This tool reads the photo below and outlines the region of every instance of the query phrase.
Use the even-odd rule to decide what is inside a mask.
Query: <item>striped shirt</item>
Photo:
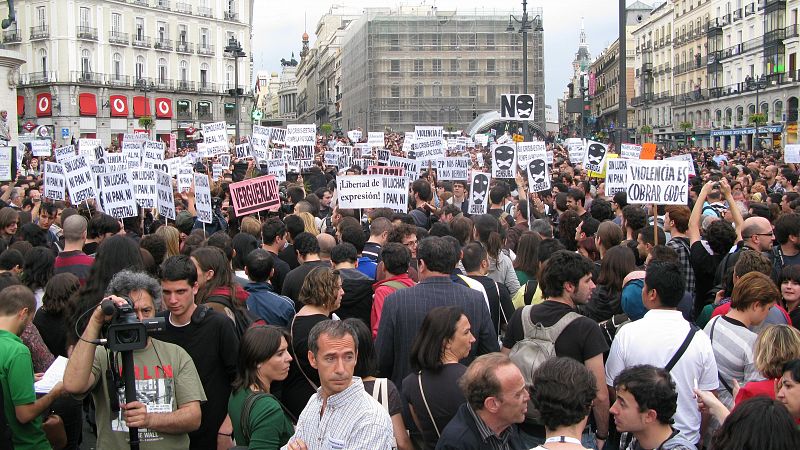
[[[395,444],[391,419],[387,411],[369,394],[365,391],[361,378],[353,376],[351,385],[343,391],[324,399],[321,388],[310,399],[300,415],[294,434],[289,440],[289,444],[297,439],[302,439],[310,449],[391,449]],[[281,449],[288,449],[288,444]]]
[[[510,435],[511,437],[513,425],[508,427],[498,436],[490,429],[469,404],[467,402],[467,409],[474,420],[481,438],[486,446],[482,448],[496,450],[506,450],[511,449],[509,442]]]
[[[733,407],[734,399],[722,381],[732,388],[734,378],[741,385],[751,381],[763,380],[754,365],[753,347],[757,336],[740,322],[725,316],[717,316],[708,323],[704,330],[711,338],[713,351],[721,379],[719,387],[717,391],[720,401],[730,409]]]
[[[54,267],[54,274],[67,273],[73,273],[79,280],[82,287],[88,278],[90,270],[94,262],[94,258],[85,254],[79,250],[74,251],[63,251],[56,257]]]

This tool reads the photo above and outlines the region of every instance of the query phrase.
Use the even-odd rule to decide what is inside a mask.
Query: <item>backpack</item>
[[[395,292],[398,290],[410,287],[403,283],[399,281],[393,280],[394,281],[389,281],[382,283],[382,286],[387,286],[393,288]]]
[[[572,311],[566,314],[553,325],[545,328],[541,323],[534,324],[531,318],[531,312],[532,306],[528,305],[522,309],[521,317],[524,333],[524,338],[516,343],[512,348],[508,357],[515,363],[522,373],[527,386],[532,386],[533,373],[546,361],[557,356],[555,350],[554,344],[564,329],[581,315]],[[526,423],[541,423],[541,414],[530,399],[526,416]]]
[[[709,204],[709,205],[704,206],[702,210],[702,215],[703,213],[704,215],[707,210],[711,210],[715,215],[715,216],[719,218],[723,218],[723,214],[719,209],[714,206]]]
[[[233,316],[236,333],[240,340],[248,328],[254,325],[266,325],[266,322],[255,315],[244,307],[234,307],[229,298],[221,295],[213,295],[208,297],[205,303],[216,303],[223,306],[225,309],[225,314],[229,317]]]

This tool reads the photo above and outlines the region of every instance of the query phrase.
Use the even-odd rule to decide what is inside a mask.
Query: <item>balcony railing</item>
[[[177,80],[175,82],[175,88],[177,91],[190,92],[194,91],[195,89],[195,83],[191,81]]]
[[[46,39],[50,37],[49,28],[47,25],[42,25],[38,26],[30,27],[30,40],[41,39]]]
[[[130,85],[130,77],[126,75],[114,74],[108,75],[108,85],[112,86],[121,87],[125,87]]]
[[[7,44],[14,43],[21,43],[21,33],[16,29],[14,30],[9,30],[3,31],[3,43]]]
[[[188,14],[192,14],[192,8],[191,4],[183,2],[180,2],[176,3],[176,12]]]
[[[170,1],[168,0],[156,0],[154,5],[153,6],[158,9],[166,10],[170,10]]]
[[[132,37],[131,45],[135,47],[150,48],[152,44],[152,40],[151,37],[134,35]]]
[[[204,17],[213,18],[213,11],[211,8],[202,6],[198,6],[197,9],[197,15]]]
[[[205,82],[202,82],[198,83],[198,88],[197,90],[202,93],[217,93],[218,89],[218,87],[215,83]]]
[[[113,30],[109,32],[108,42],[111,44],[128,45],[129,43],[129,34]]]
[[[32,86],[46,84],[51,83],[57,81],[56,72],[41,71],[27,74],[21,77],[20,84],[26,86]]]
[[[105,84],[105,78],[104,74],[94,72],[86,71],[71,71],[71,77],[72,81],[81,84],[97,85],[101,85]]]
[[[224,20],[233,21],[238,21],[238,14],[234,12],[229,11],[225,11],[224,14]]]
[[[209,111],[204,111],[198,110],[198,120],[213,120],[213,112]]]
[[[141,6],[149,6],[149,0],[131,0],[131,3]]]
[[[173,45],[172,40],[168,39],[157,39],[154,43],[154,48],[157,50],[168,51],[172,51],[173,49]]]
[[[174,88],[174,81],[170,79],[165,79],[167,78],[162,79],[156,78],[154,81],[154,85],[157,90],[173,90]]]
[[[206,44],[208,45],[202,46],[203,45],[198,46],[197,53],[199,55],[215,56],[215,50],[214,45],[210,45]]]
[[[185,110],[177,110],[176,113],[176,118],[180,120],[192,120],[192,115],[191,111]]]
[[[177,41],[176,44],[175,48],[176,52],[181,53],[191,54],[194,53],[194,47],[193,43],[184,41]]]
[[[86,26],[77,26],[77,38],[80,39],[91,40],[98,41],[98,35],[97,28]]]

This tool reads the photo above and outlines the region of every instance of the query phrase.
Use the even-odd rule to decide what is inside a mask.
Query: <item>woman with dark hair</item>
[[[510,295],[513,297],[520,287],[520,282],[516,275],[511,259],[505,252],[503,248],[503,242],[500,233],[500,224],[497,218],[488,214],[473,216],[474,230],[474,239],[482,245],[487,251],[489,258],[489,271],[487,275],[495,281],[504,285],[508,288]]]
[[[67,318],[74,312],[73,295],[80,287],[79,279],[74,274],[68,273],[54,275],[47,283],[44,292],[42,307],[38,309],[33,321],[52,355],[68,357],[67,350]]]
[[[245,303],[250,294],[234,281],[234,274],[226,256],[220,248],[209,246],[205,246],[192,251],[191,258],[197,268],[198,274],[198,291],[194,300],[199,304],[206,304],[213,309],[224,314],[232,320],[236,326],[238,335],[242,337],[248,325],[248,314]],[[250,317],[250,323],[254,319]]]
[[[539,245],[542,240],[538,233],[530,231],[525,231],[521,235],[517,244],[516,257],[513,264],[520,286],[524,285],[529,281],[535,281],[537,276],[538,268],[538,257]]]
[[[377,366],[377,358],[370,330],[362,320],[355,318],[349,318],[344,320],[355,332],[358,339],[358,356],[353,375],[361,378],[366,392],[371,394],[387,411],[391,417],[397,450],[414,450],[402,416],[403,404],[400,395],[394,383],[386,378],[377,378],[378,371]]]
[[[6,244],[10,244],[17,231],[19,223],[19,215],[16,209],[9,207],[0,208],[0,239],[4,240]]]
[[[48,281],[53,275],[55,261],[55,257],[52,251],[48,248],[39,246],[34,248],[25,255],[25,260],[20,280],[23,284],[33,291],[37,302],[37,311],[42,305],[42,299],[44,295],[44,289]]]
[[[572,251],[577,251],[578,247],[578,244],[575,238],[576,230],[581,222],[580,216],[575,212],[571,210],[567,210],[559,216],[558,227],[558,235],[560,240],[567,250]]]
[[[788,313],[794,327],[800,329],[800,265],[787,265],[781,270],[780,287],[782,297],[781,304]]]
[[[630,249],[624,246],[616,246],[608,250],[602,260],[596,287],[593,291],[589,302],[584,305],[578,305],[578,312],[598,322],[608,320],[614,315],[622,313],[621,300],[623,281],[628,274],[636,269],[634,256]]]
[[[46,232],[40,228],[38,224],[32,223],[27,223],[19,227],[17,234],[13,239],[15,241],[25,241],[30,243],[34,247],[44,246],[48,245]],[[22,216],[25,211],[20,214]]]
[[[294,431],[292,423],[285,413],[279,400],[270,392],[272,382],[286,380],[292,359],[288,350],[290,338],[289,333],[280,327],[267,325],[254,327],[247,330],[241,340],[236,377],[228,404],[228,410],[233,428],[233,436],[238,446],[246,446],[250,449],[267,450],[276,450],[287,443]]]
[[[338,272],[328,267],[315,267],[306,277],[299,293],[298,299],[304,306],[298,311],[290,325],[290,332],[292,339],[290,350],[294,361],[291,365],[288,377],[283,384],[282,397],[287,408],[295,417],[299,416],[309,399],[316,391],[320,383],[318,373],[310,364],[308,360],[308,335],[313,326],[322,321],[330,319],[332,312],[339,308],[343,294],[342,281]]]
[[[724,421],[711,440],[711,448],[715,450],[747,450],[751,449],[768,450],[800,449],[800,435],[788,405],[781,401],[762,396],[755,397],[744,401],[731,412],[710,392],[696,390],[699,405],[702,410],[708,410],[715,419]],[[778,397],[782,396],[779,391]]]
[[[474,231],[474,225],[472,220],[467,217],[460,216],[455,218],[449,223],[451,231],[451,235],[458,240],[462,247],[466,246],[471,241]]]
[[[433,308],[428,312],[412,345],[410,356],[412,368],[418,372],[409,375],[403,380],[402,387],[403,398],[408,404],[415,423],[423,435],[425,450],[434,449],[441,433],[456,413],[461,404],[466,401],[463,393],[458,386],[458,381],[466,371],[466,367],[458,362],[468,355],[475,340],[472,334],[469,321],[462,309],[456,306]]]

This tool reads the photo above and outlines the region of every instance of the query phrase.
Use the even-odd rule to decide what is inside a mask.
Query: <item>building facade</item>
[[[51,0],[18,0],[15,4],[17,23],[3,32],[4,45],[23,54],[28,62],[21,67],[18,88],[18,105],[21,121],[50,127],[58,146],[67,143],[73,137],[96,137],[108,142],[124,133],[144,128],[138,119],[145,116],[152,117],[151,135],[165,141],[173,131],[183,140],[187,129],[199,128],[202,123],[226,120],[232,135],[237,116],[243,130],[248,130],[253,99],[247,87],[251,85],[251,23],[253,0],[89,0],[73,1]],[[238,112],[228,90],[234,87],[238,71],[238,85],[244,92]],[[244,57],[236,58],[224,51],[232,37],[240,43]]]
[[[341,127],[348,129],[360,127],[367,131],[412,131],[415,125],[443,125],[452,130],[462,129],[482,112],[499,110],[501,94],[523,93],[522,78],[522,36],[517,32],[508,32],[509,15],[489,15],[483,12],[447,12],[428,7],[400,7],[399,9],[367,8],[361,16],[350,24],[342,43],[341,70]],[[528,92],[535,95],[534,112],[536,119],[531,125],[533,133],[545,136],[543,32],[535,30],[543,22],[540,8],[527,11],[535,26],[528,33]]]
[[[572,64],[573,73],[567,85],[563,98],[558,101],[558,111],[559,127],[564,136],[582,136],[585,128],[585,121],[586,117],[585,113],[567,113],[567,100],[575,98],[585,99],[588,91],[588,73],[592,61],[588,46],[588,42],[582,17],[581,22],[581,28],[579,34],[579,45]]]

